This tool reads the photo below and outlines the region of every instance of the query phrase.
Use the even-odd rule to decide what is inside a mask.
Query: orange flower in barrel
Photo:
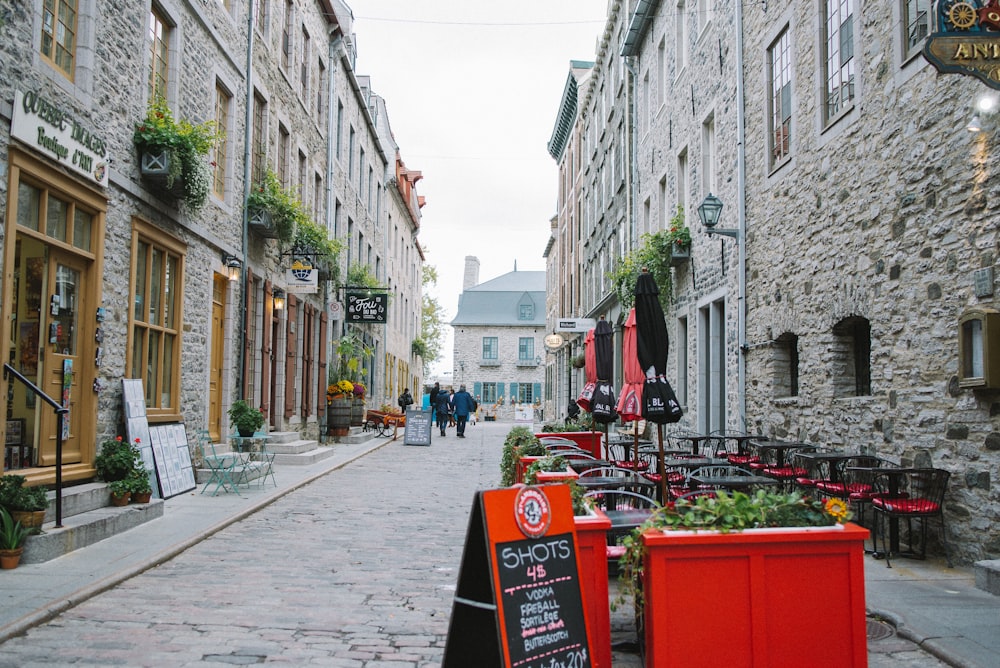
[[[828,498],[825,502],[824,506],[827,513],[833,517],[839,524],[849,519],[850,519],[851,513],[845,501],[838,498]]]

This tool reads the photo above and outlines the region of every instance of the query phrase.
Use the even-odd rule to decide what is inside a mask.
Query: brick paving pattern
[[[482,423],[468,429],[466,440],[435,437],[432,447],[405,446],[396,441],[296,491],[210,537],[175,558],[86,601],[22,636],[0,646],[0,666],[22,668],[57,665],[125,666],[227,666],[277,662],[297,666],[388,668],[408,666],[438,666],[442,658],[470,509],[475,490],[493,487],[499,478],[500,447],[510,424]],[[870,656],[874,668],[907,668],[944,665],[902,639],[894,638],[871,645]],[[613,641],[624,649],[615,653],[615,667],[640,667],[629,605],[612,614]]]

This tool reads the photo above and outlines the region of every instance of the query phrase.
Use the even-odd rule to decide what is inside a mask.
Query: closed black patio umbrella
[[[613,346],[612,342],[613,332],[609,323],[602,316],[595,328],[594,337],[595,364],[597,376],[597,380],[592,403],[592,416],[597,423],[606,424],[617,419],[615,392],[612,384],[613,364]]]
[[[669,340],[663,310],[659,300],[659,289],[652,275],[644,268],[637,279],[635,291],[636,337],[636,351],[639,363],[646,375],[643,391],[642,417],[657,424],[658,442],[658,472],[660,476],[660,501],[666,503],[666,482],[664,473],[663,424],[680,421],[682,410],[665,376],[669,347]]]

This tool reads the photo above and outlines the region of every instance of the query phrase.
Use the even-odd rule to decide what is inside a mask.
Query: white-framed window
[[[769,154],[769,163],[772,167],[784,160],[790,153],[791,88],[791,59],[789,29],[786,27],[768,49],[769,104],[769,120],[770,130],[768,134]]]
[[[688,155],[686,147],[678,154],[677,161],[677,207],[684,211],[688,210],[687,202],[688,198]]]
[[[531,361],[535,358],[534,351],[534,341],[533,337],[519,337],[518,348],[518,357],[519,361]]]
[[[901,20],[900,24],[902,31],[903,59],[907,60],[921,51],[924,42],[930,31],[930,10],[931,0],[901,0]]]
[[[714,12],[714,0],[697,0],[697,24],[699,28],[699,36],[710,23],[713,18]]]
[[[491,337],[483,337],[482,342],[482,359],[487,360],[494,360],[498,359],[498,337],[493,336]]]
[[[854,26],[854,15],[856,0],[824,0],[823,30],[823,79],[824,83],[823,100],[824,125],[828,125],[847,109],[853,106],[855,95]]]
[[[716,172],[715,168],[716,148],[716,135],[714,113],[706,118],[702,125],[702,154],[701,158],[702,196],[716,192]]]
[[[675,62],[676,66],[675,77],[679,76],[687,65],[688,59],[688,13],[685,0],[679,0],[676,5],[675,18]]]

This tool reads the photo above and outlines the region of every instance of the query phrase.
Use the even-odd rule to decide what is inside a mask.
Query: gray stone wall
[[[992,483],[1000,471],[997,394],[958,387],[958,317],[971,306],[998,307],[996,295],[975,296],[973,271],[995,265],[998,243],[994,180],[998,135],[993,121],[979,134],[965,131],[975,97],[990,91],[971,78],[939,74],[920,56],[904,61],[896,5],[893,22],[880,19],[887,7],[859,6],[855,18],[856,101],[853,108],[826,128],[821,120],[817,4],[799,3],[745,7],[747,143],[748,416],[753,426],[766,433],[877,454],[910,465],[942,467],[952,472],[946,506],[950,543],[962,563],[993,557],[1000,551],[1000,497]],[[766,49],[785,26],[791,30],[793,103],[790,159],[773,170],[767,162]],[[846,351],[833,326],[850,315],[866,318],[871,326],[871,394],[853,397]],[[787,332],[798,335],[799,395],[792,398],[773,377],[776,338]]]

